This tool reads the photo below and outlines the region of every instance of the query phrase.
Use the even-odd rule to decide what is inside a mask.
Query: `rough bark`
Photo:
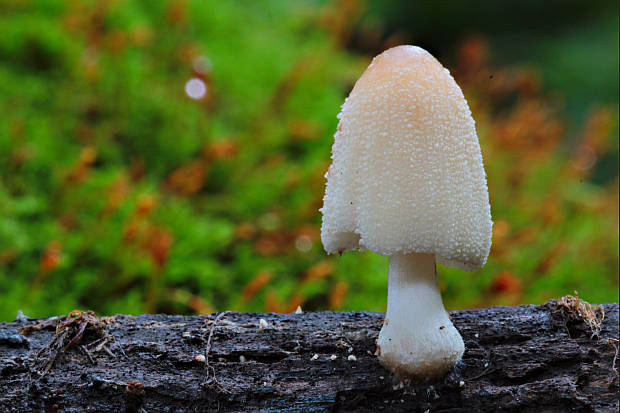
[[[204,316],[147,315],[98,318],[88,313],[77,313],[56,319],[38,320],[24,318],[0,325],[0,404],[1,411],[123,411],[156,412],[231,411],[306,412],[341,411],[519,412],[618,411],[618,377],[615,365],[618,341],[618,304],[604,304],[605,318],[600,328],[587,321],[577,308],[550,302],[541,306],[502,307],[450,313],[452,320],[464,338],[466,351],[456,370],[445,378],[432,383],[417,384],[396,382],[375,357],[375,341],[382,324],[383,314],[362,312],[283,314],[227,313]],[[200,359],[208,352],[207,360]]]

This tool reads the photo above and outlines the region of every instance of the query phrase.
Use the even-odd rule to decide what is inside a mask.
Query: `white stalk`
[[[464,352],[464,344],[462,338],[450,320],[443,304],[437,279],[434,254],[411,254],[396,254],[389,257],[388,303],[386,317],[377,342],[377,349],[381,363],[400,377],[419,379],[428,379],[442,376],[454,367]]]

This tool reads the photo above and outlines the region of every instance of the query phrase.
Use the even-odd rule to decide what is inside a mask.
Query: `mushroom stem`
[[[385,321],[379,335],[377,344],[380,361],[387,368],[391,370],[399,377],[425,379],[436,378],[445,374],[454,367],[464,352],[464,343],[459,333],[451,322],[443,304],[437,279],[434,254],[408,253],[410,254],[395,254],[389,257],[388,303]]]

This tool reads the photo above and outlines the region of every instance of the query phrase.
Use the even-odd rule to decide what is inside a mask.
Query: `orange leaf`
[[[266,293],[266,311],[269,312],[281,313],[282,312],[282,308],[277,298],[273,289],[269,289]]]
[[[313,140],[321,136],[323,132],[320,124],[316,122],[309,121],[302,119],[298,119],[293,121],[288,124],[288,131],[291,136],[296,139],[303,140]]]
[[[136,211],[136,216],[146,216],[150,214],[155,207],[157,203],[155,197],[151,195],[145,194],[140,197],[137,204]]]
[[[253,298],[264,286],[268,284],[272,277],[271,273],[267,271],[261,271],[251,280],[247,283],[242,293],[243,301],[247,302]]]
[[[333,267],[330,261],[324,260],[318,263],[306,271],[306,273],[301,277],[304,281],[308,282],[321,279],[331,275],[333,271]]]
[[[214,306],[208,302],[204,300],[198,296],[187,291],[183,289],[170,289],[168,294],[173,300],[178,302],[188,307],[193,311],[198,314],[203,314],[212,313],[216,311]]]
[[[294,234],[282,231],[273,232],[255,241],[254,247],[258,254],[265,256],[273,256],[287,253],[293,245],[295,239]]]
[[[516,278],[512,272],[505,270],[497,275],[491,286],[491,290],[494,294],[509,293],[515,292],[521,290],[521,281],[517,278]]]
[[[563,255],[568,249],[568,245],[561,243],[557,243],[556,245],[549,249],[534,271],[535,273],[544,274],[551,270],[556,264]]]
[[[279,251],[276,243],[272,240],[267,238],[257,240],[254,244],[254,247],[257,253],[262,256],[273,256],[277,255]]]
[[[97,152],[94,148],[90,147],[86,147],[81,150],[78,160],[66,177],[66,181],[69,183],[73,183],[75,184],[81,182],[86,176],[90,170],[97,157]]]
[[[168,19],[171,24],[176,25],[181,25],[187,22],[187,9],[188,9],[186,0],[174,0],[169,3],[168,10]]]
[[[488,45],[486,40],[483,37],[475,35],[468,38],[462,45],[459,54],[459,60],[458,64],[460,73],[471,74],[481,71],[481,69],[487,65],[488,55]]]
[[[108,215],[112,213],[118,209],[123,203],[126,199],[129,191],[129,185],[125,176],[121,176],[119,179],[107,188],[106,187],[107,201],[106,205],[102,211],[102,215]]]
[[[241,240],[249,240],[256,233],[256,229],[255,225],[249,222],[245,222],[238,225],[235,230],[236,237]]]
[[[62,245],[59,241],[52,241],[47,247],[43,253],[40,260],[40,269],[43,274],[47,273],[54,270],[59,265],[60,261]]]
[[[118,30],[113,30],[105,34],[104,39],[103,39],[106,45],[108,50],[113,54],[117,54],[123,50],[127,44],[127,36],[125,32],[117,29]]]
[[[285,307],[285,312],[287,313],[294,312],[298,307],[303,305],[305,301],[305,299],[304,295],[298,292],[293,295],[288,302]]]
[[[200,159],[192,161],[188,164],[181,167],[176,170],[168,177],[166,185],[172,191],[185,196],[196,194],[203,186],[207,177],[208,169],[206,162]]]
[[[0,252],[0,266],[5,265],[9,263],[14,260],[17,255],[17,250],[13,247],[11,247],[7,249]]]
[[[223,159],[227,160],[232,159],[237,155],[238,149],[238,144],[234,142],[227,140],[215,142],[210,143],[204,148],[203,152],[206,157],[213,160],[219,159]]]
[[[140,229],[140,223],[137,221],[130,221],[125,225],[124,230],[124,240],[127,242],[133,242],[137,237],[138,233]]]
[[[341,308],[345,300],[346,295],[348,291],[349,287],[348,283],[340,281],[333,287],[330,293],[328,301],[330,310],[337,310]]]
[[[165,264],[170,249],[172,245],[172,236],[165,230],[152,226],[145,242],[145,248],[150,254],[155,264],[158,268],[162,268]]]

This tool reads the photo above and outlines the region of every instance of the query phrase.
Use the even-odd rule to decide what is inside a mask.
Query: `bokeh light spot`
[[[185,87],[185,91],[188,96],[193,99],[197,100],[201,99],[205,96],[207,92],[207,88],[205,84],[201,79],[197,78],[192,78],[186,82]]]
[[[210,73],[212,69],[212,65],[210,60],[207,56],[201,55],[195,58],[192,62],[192,67],[195,72],[201,75],[206,75]]]
[[[296,249],[301,252],[308,252],[311,250],[312,246],[312,240],[306,235],[302,235],[297,238],[297,239],[295,243]]]
[[[276,229],[280,226],[281,222],[279,216],[272,212],[264,214],[258,218],[258,225],[264,230],[268,231],[272,231]]]
[[[579,170],[584,171],[591,169],[596,163],[597,159],[596,153],[592,147],[584,144],[579,146],[575,151],[571,160],[574,167]]]

